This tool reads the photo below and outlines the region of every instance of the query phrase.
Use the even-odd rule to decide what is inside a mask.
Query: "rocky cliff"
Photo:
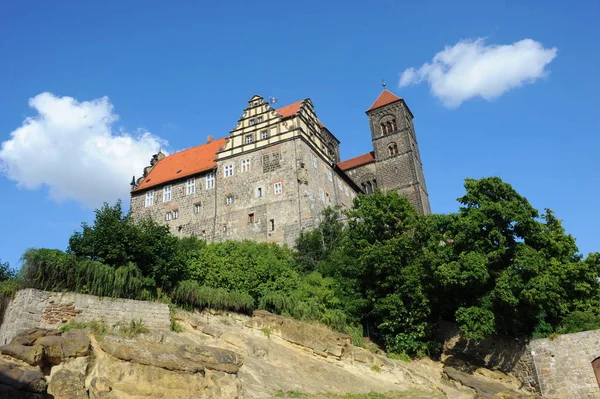
[[[473,370],[469,373],[426,359],[409,363],[390,359],[351,345],[348,337],[321,326],[296,321],[259,310],[251,317],[231,313],[177,311],[172,316],[173,325],[180,333],[162,329],[153,329],[129,338],[118,328],[114,328],[106,321],[106,331],[74,330],[62,333],[53,329],[32,328],[20,333],[0,349],[0,398],[110,399],[173,398],[262,398],[285,397],[328,398],[344,397],[359,398],[363,396],[343,396],[349,394],[381,393],[377,398],[523,398],[531,396],[518,390],[519,382],[504,374],[483,370]]]

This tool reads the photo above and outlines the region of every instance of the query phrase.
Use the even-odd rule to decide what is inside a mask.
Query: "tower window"
[[[388,147],[389,155],[392,156],[397,155],[398,153],[398,147],[396,143],[391,143]]]
[[[232,204],[234,199],[232,195],[230,195],[226,197],[226,205],[230,205]]]
[[[270,222],[270,231],[274,231],[275,229],[275,221],[274,219],[270,219],[269,224]]]
[[[199,214],[201,210],[201,204],[195,204],[194,207],[194,212],[195,214]]]
[[[254,213],[250,213],[249,215],[248,213],[248,223],[255,223],[255,215]]]
[[[396,131],[397,130],[396,123],[395,119],[392,119],[391,123],[392,131]]]
[[[263,197],[263,189],[262,187],[258,187],[256,190],[256,197],[259,198]]]

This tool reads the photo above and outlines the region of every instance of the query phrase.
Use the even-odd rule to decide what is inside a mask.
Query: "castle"
[[[407,197],[420,213],[430,213],[429,201],[413,123],[413,115],[403,99],[385,89],[367,111],[373,146],[371,152],[340,162],[339,141],[318,118],[309,98],[276,110],[258,94],[251,98],[236,126],[227,137],[214,140],[209,135],[207,143],[166,156],[161,152],[153,156],[149,166],[144,169],[143,176],[131,182],[131,216],[137,220],[148,216],[169,225],[173,233],[180,236],[194,236],[209,241],[240,240],[244,239],[293,245],[301,230],[317,227],[322,211],[329,206],[339,205],[349,209],[357,193],[371,194],[376,188],[385,191],[394,190]]]

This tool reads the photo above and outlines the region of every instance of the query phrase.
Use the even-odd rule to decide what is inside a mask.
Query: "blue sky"
[[[26,247],[66,248],[69,236],[85,221],[92,222],[94,205],[121,197],[128,206],[128,190],[132,165],[146,164],[154,147],[164,145],[170,153],[205,142],[207,135],[226,137],[252,94],[278,97],[280,106],[310,97],[320,118],[340,140],[344,160],[370,150],[371,142],[365,111],[381,91],[381,79],[386,79],[389,89],[405,99],[415,116],[415,124],[433,212],[456,212],[465,177],[499,176],[510,183],[538,209],[552,208],[585,253],[600,250],[598,243],[600,214],[597,208],[599,191],[600,105],[598,2],[588,1],[566,3],[561,1],[493,2],[410,2],[390,1],[354,2],[215,2],[101,1],[45,1],[1,2],[0,7],[0,151],[0,190],[4,212],[0,213],[0,258],[15,266]]]

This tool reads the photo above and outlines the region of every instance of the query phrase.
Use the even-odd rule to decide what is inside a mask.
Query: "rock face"
[[[273,398],[280,391],[298,391],[309,397],[318,398],[333,394],[402,391],[406,397],[467,399],[476,398],[518,398],[525,397],[513,380],[500,373],[496,375],[491,372],[468,373],[427,359],[409,363],[388,359],[362,348],[352,346],[348,337],[319,325],[300,322],[258,310],[253,317],[234,314],[209,312],[197,313],[178,311],[173,316],[183,329],[181,333],[157,330],[130,339],[111,333],[96,336],[86,331],[59,332],[55,330],[31,329],[16,337],[8,344],[0,347],[0,398],[113,399],[171,398],[176,399],[206,398],[227,399]]]

